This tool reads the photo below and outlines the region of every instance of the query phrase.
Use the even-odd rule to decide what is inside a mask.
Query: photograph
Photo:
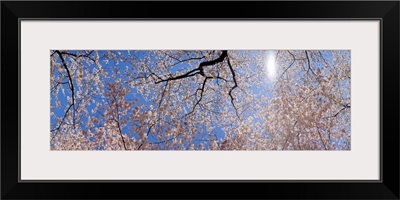
[[[344,151],[351,151],[351,50],[301,49],[257,50],[162,50],[50,50],[50,149],[54,151],[65,151],[170,150],[265,151]]]
[[[399,199],[399,147],[399,82],[399,20],[400,2],[394,1],[201,1],[21,1],[3,0],[1,4],[1,64],[2,81],[1,158],[1,199],[188,199],[185,193],[173,192],[176,187],[197,199]],[[229,187],[229,192],[215,192],[215,188]],[[254,190],[258,185],[265,190]]]

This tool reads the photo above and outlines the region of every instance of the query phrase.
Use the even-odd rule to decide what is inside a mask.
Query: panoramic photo
[[[50,149],[55,151],[68,150],[100,151],[169,150],[181,151],[188,150],[247,151],[320,151],[351,150],[351,50],[236,50],[50,50]]]

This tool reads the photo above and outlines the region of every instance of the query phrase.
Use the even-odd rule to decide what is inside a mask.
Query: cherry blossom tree
[[[101,51],[93,50],[50,50],[50,104],[51,108],[50,145],[52,150],[347,150],[351,149],[350,128],[350,65],[350,51],[344,50],[179,50],[142,50],[136,51],[120,50]]]

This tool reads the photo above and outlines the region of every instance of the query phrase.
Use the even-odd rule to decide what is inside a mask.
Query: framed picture
[[[2,71],[1,198],[6,199],[160,198],[188,198],[185,191],[195,198],[335,199],[399,199],[399,1],[357,1],[353,2],[333,1],[276,2],[272,1],[243,2],[237,1],[203,2],[177,1],[143,2],[139,1],[99,2],[20,2],[2,1],[2,12]],[[255,186],[265,187],[266,191],[257,191]]]

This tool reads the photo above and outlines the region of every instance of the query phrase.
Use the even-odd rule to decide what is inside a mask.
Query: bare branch
[[[75,121],[74,123],[75,115],[75,94],[74,87],[71,76],[70,72],[64,59],[60,51],[56,49],[55,54],[56,52],[59,56],[61,60],[62,64],[65,69],[66,70],[69,81],[69,86],[71,91],[72,101],[70,105],[65,112],[64,116],[61,121],[59,125],[54,129],[50,131],[52,132],[57,130],[57,132],[52,136],[51,141],[52,141],[57,133],[61,126],[64,122],[72,106],[74,111],[73,114],[73,125],[75,129]]]
[[[222,53],[219,58],[218,58],[214,60],[202,62],[199,65],[199,67],[192,70],[182,75],[177,76],[175,77],[171,77],[167,79],[162,79],[158,81],[154,82],[157,84],[163,82],[165,82],[175,80],[182,79],[194,76],[198,74],[202,75],[200,76],[205,76],[203,68],[206,66],[210,66],[221,62],[227,57],[227,51],[225,50],[226,51],[222,51]]]
[[[61,54],[63,54],[73,56],[78,58],[81,57],[85,57],[93,61],[94,62],[96,61],[92,58],[90,56],[91,53],[94,52],[93,50],[88,53],[86,54],[81,54],[79,55],[68,52],[61,52]]]
[[[200,88],[196,90],[196,99],[197,97],[197,91],[201,91],[200,96],[200,97],[197,101],[193,107],[191,111],[184,116],[185,117],[189,115],[194,112],[195,109],[198,104],[199,104],[203,97],[203,94],[206,83],[208,79],[212,79],[214,77],[206,77],[204,80],[203,85],[202,83],[202,87],[200,90]]]
[[[317,131],[319,135],[321,141],[325,150],[328,150],[326,146],[325,141],[323,139],[318,126],[317,127]]]
[[[122,132],[119,121],[115,119],[113,120],[117,122],[117,124],[118,128],[121,139],[123,143],[124,149],[127,150],[128,150],[126,146]]]
[[[232,91],[237,87],[238,87],[236,79],[236,75],[234,70],[233,69],[231,64],[230,61],[229,56],[227,59],[228,65],[232,75],[234,83],[234,86],[230,89],[229,94],[229,95],[231,99],[231,103],[235,110],[237,116],[240,120],[240,117],[239,117],[237,109],[234,103],[234,97],[232,95]]]
[[[305,51],[308,62],[307,61],[308,65],[308,67],[307,74],[309,70],[315,75],[317,74],[313,71],[313,70],[311,66],[311,65],[308,53],[309,52]]]
[[[194,60],[200,60],[204,58],[205,58],[205,56],[199,57],[190,58],[182,60],[181,60],[177,58],[172,56],[173,55],[165,54],[172,58],[178,61],[179,62],[174,63],[172,66],[178,65],[178,64],[189,61]]]

